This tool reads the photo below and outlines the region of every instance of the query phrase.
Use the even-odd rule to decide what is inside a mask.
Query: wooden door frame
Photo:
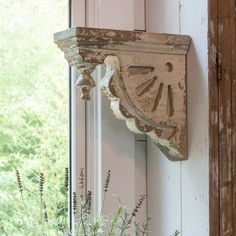
[[[236,103],[235,99],[236,91],[236,69],[234,66],[236,58],[235,56],[236,48],[235,42],[236,38],[235,29],[236,25],[235,20],[235,0],[223,1],[225,0],[208,0],[209,16],[208,40],[209,58],[209,173],[210,177],[209,181],[210,229],[210,236],[231,236],[236,235],[236,163]]]

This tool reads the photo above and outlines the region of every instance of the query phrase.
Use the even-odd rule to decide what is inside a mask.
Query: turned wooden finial
[[[94,88],[96,86],[95,82],[91,76],[90,71],[86,70],[79,75],[79,76],[77,80],[76,85],[82,91],[81,98],[86,101],[90,100],[91,98],[90,92],[92,88]]]

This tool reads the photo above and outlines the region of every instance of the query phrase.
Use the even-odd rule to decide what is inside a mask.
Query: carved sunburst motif
[[[154,77],[145,81],[136,87],[136,93],[138,96],[142,96],[146,93],[150,91],[150,90],[154,85],[158,78],[159,77],[155,76]]]
[[[163,82],[158,83],[158,79],[158,76],[155,76],[145,81],[136,87],[135,90],[136,94],[140,97],[144,96],[155,86],[155,82],[159,84],[157,85],[158,87],[155,98],[153,101],[153,104],[151,104],[151,112],[155,112],[156,111],[158,107],[163,94],[163,89],[167,89],[166,106],[166,112],[168,116],[172,116],[174,114],[173,97],[173,93],[171,85],[169,85],[165,86]]]
[[[126,121],[128,128],[135,133],[145,133],[149,135],[165,153],[169,153],[169,158],[172,159],[172,156],[177,156],[181,157],[182,154],[178,153],[178,149],[182,147],[183,142],[182,137],[185,137],[185,113],[180,112],[184,105],[185,99],[181,94],[184,94],[185,85],[180,74],[173,68],[181,62],[166,62],[161,65],[157,61],[157,66],[147,65],[134,65],[126,63],[119,66],[118,59],[109,56],[105,61],[107,68],[107,73],[103,80],[103,87],[102,89],[111,101],[111,107],[116,117]],[[133,60],[126,55],[122,60]],[[134,60],[137,62],[137,56]],[[165,149],[164,147],[169,147]]]
[[[129,66],[127,69],[128,77],[122,77],[115,73],[109,81],[109,85],[105,85],[105,87],[109,86],[109,90],[114,97],[120,98],[119,103],[119,112],[125,117],[129,119],[133,119],[133,122],[130,122],[127,124],[130,129],[136,130],[136,132],[153,133],[152,137],[156,136],[160,138],[165,138],[169,139],[174,136],[176,130],[176,126],[165,122],[161,122],[157,123],[155,119],[156,113],[153,117],[149,114],[159,112],[163,113],[163,103],[161,109],[157,110],[161,100],[166,100],[165,105],[166,109],[165,116],[167,117],[173,115],[172,90],[170,85],[165,86],[163,82],[159,82],[159,77],[155,75],[156,76],[150,76],[151,73],[155,73],[154,67],[150,66]],[[146,75],[146,77],[141,77],[142,80],[140,84],[140,76]],[[149,96],[152,99],[149,103]],[[103,82],[104,82],[108,79],[104,79]],[[140,99],[136,99],[137,96]],[[139,80],[138,82],[135,80]],[[121,117],[120,115],[117,116]]]

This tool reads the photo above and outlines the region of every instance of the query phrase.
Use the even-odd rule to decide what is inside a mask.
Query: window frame
[[[76,88],[76,80],[77,78],[75,69],[70,67],[68,72],[69,80],[69,166],[70,182],[70,186],[68,195],[68,223],[69,229],[73,231],[73,220],[74,222],[72,211],[72,197],[73,193],[78,191],[77,177],[79,172],[79,168],[82,167],[86,169],[86,127],[86,104],[81,100]],[[86,0],[68,0],[68,10],[69,14],[68,24],[69,28],[80,26],[85,26],[86,22],[85,16],[86,8]],[[78,125],[78,119],[80,128]],[[79,140],[84,140],[82,142]]]

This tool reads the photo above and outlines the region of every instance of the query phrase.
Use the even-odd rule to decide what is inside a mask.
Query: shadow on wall
[[[204,154],[202,148],[204,146],[204,150],[207,150],[208,141],[207,140],[207,132],[209,131],[203,128],[207,127],[208,119],[208,84],[207,79],[205,76],[207,70],[207,66],[202,68],[195,45],[193,40],[188,56],[188,62],[187,77],[187,82],[188,104],[188,139],[189,157],[190,159],[197,158],[196,155],[192,155],[197,152],[198,154],[202,155]],[[202,145],[202,142],[205,142],[206,145]]]

